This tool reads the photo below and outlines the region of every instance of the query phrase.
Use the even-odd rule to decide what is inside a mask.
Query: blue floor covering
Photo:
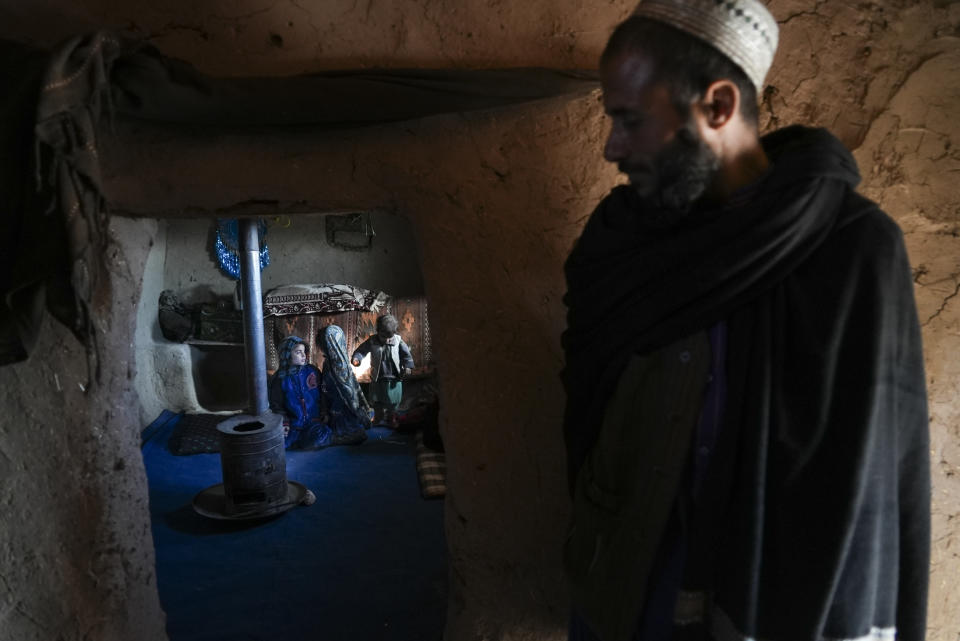
[[[440,641],[445,617],[447,582],[441,501],[420,498],[413,435],[396,434],[385,428],[372,428],[366,443],[308,452],[286,452],[287,478],[309,487],[318,497],[313,506],[298,506],[280,516],[261,521],[221,521],[198,515],[190,506],[195,493],[222,481],[219,454],[171,455],[167,443],[175,418],[147,433],[143,454],[147,472],[159,595],[167,617],[167,632],[171,641]]]

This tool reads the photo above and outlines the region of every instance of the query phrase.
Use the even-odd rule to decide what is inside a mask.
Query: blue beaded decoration
[[[237,219],[217,219],[217,227],[214,247],[219,266],[224,273],[234,280],[240,280],[240,268],[239,253],[240,249],[239,234],[239,225]],[[259,219],[258,224],[260,266],[261,270],[270,264],[269,250],[264,240],[267,229],[264,221]]]

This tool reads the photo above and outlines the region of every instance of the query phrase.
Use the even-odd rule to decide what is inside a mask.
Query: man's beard
[[[674,139],[654,158],[654,167],[657,183],[649,194],[638,194],[640,199],[643,222],[657,228],[671,227],[686,220],[694,205],[704,194],[712,183],[720,167],[719,158],[698,136],[691,124],[679,129]]]

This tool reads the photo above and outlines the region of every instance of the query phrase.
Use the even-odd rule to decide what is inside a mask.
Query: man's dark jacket
[[[900,228],[871,202],[853,192],[860,178],[853,158],[840,142],[824,130],[791,127],[763,137],[773,167],[749,203],[694,214],[680,226],[665,230],[646,226],[631,188],[617,187],[596,209],[566,264],[568,327],[563,339],[566,361],[563,378],[567,393],[565,428],[571,486],[598,433],[609,396],[632,353],[646,354],[726,319],[729,330],[728,393],[721,435],[736,453],[712,464],[721,466],[728,490],[709,535],[709,579],[717,617],[735,637],[776,641],[881,638],[893,633],[902,641],[924,639],[929,559],[930,491],[927,408],[921,342],[908,260]]]

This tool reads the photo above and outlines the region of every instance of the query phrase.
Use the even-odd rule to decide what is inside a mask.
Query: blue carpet
[[[287,451],[287,477],[312,489],[318,500],[311,506],[298,506],[280,516],[260,521],[221,521],[197,515],[190,506],[195,493],[222,481],[219,454],[171,455],[166,444],[180,416],[166,411],[144,431],[143,455],[147,472],[160,601],[166,613],[169,641],[440,641],[446,612],[446,563],[441,502],[421,500],[416,472],[414,437],[373,427],[365,444],[307,452]]]

